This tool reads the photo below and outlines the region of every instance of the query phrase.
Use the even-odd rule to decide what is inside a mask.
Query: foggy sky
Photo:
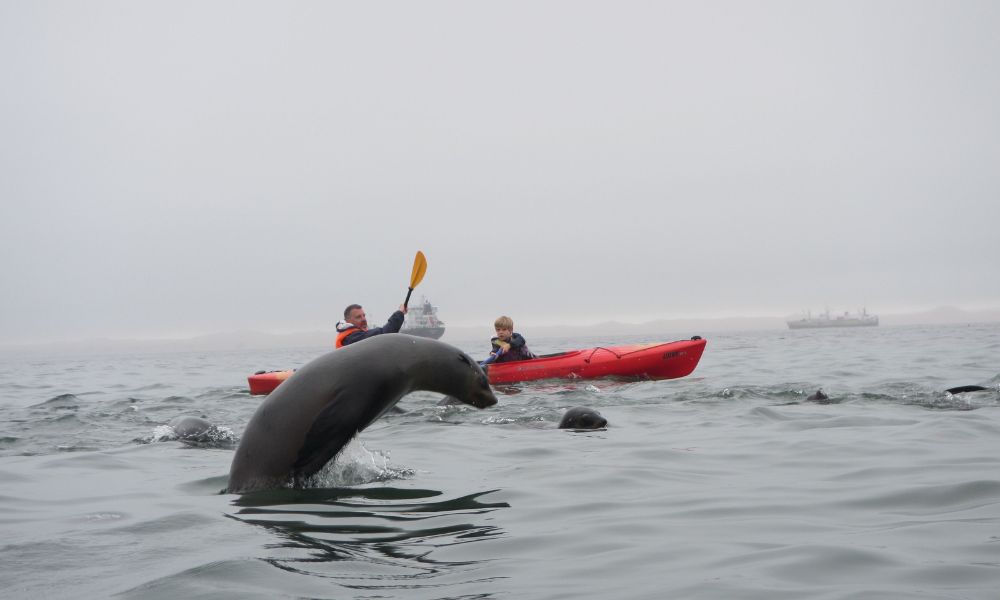
[[[385,319],[404,298],[415,250],[425,251],[429,269],[415,296],[427,294],[450,324],[491,326],[494,317],[508,313],[520,326],[695,317],[790,314],[821,309],[888,311],[950,305],[969,308],[1000,307],[1000,2],[354,2],[0,1],[0,343],[108,337],[158,337],[238,330],[281,332],[331,329],[346,304],[360,301],[375,319]]]

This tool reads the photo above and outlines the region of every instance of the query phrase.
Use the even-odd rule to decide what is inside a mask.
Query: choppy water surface
[[[5,597],[488,598],[996,598],[1000,574],[1000,324],[954,327],[916,327],[711,334],[701,365],[688,379],[656,382],[547,382],[502,388],[496,408],[438,407],[438,394],[416,393],[400,402],[406,413],[389,415],[361,434],[309,489],[223,494],[235,442],[260,399],[247,394],[245,376],[255,370],[299,367],[325,349],[113,356],[3,358],[0,366],[0,585]],[[179,414],[201,415],[220,427],[217,443],[190,445],[174,439],[164,424]],[[596,407],[611,423],[605,431],[571,432],[555,428],[563,411],[570,406]],[[649,339],[538,340],[525,333],[536,353]],[[970,383],[995,390],[951,396],[943,390]],[[457,344],[480,359],[484,344]],[[806,400],[821,387],[830,400]]]

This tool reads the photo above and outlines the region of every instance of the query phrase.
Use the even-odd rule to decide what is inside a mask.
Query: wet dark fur
[[[575,407],[567,410],[562,417],[558,428],[567,429],[598,429],[606,427],[609,422],[598,411],[584,407]]]
[[[299,369],[263,401],[248,423],[232,462],[227,491],[234,493],[300,484],[321,469],[358,433],[395,405],[402,397],[413,391],[424,390],[447,394],[481,409],[497,403],[484,372],[476,362],[457,348],[438,341],[401,334],[386,334],[373,337],[321,356]]]

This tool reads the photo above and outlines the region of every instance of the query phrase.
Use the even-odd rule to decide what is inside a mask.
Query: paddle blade
[[[426,273],[427,265],[426,259],[422,251],[418,250],[415,257],[411,277],[410,283],[405,301],[403,302],[404,307],[408,307],[408,302],[413,290],[421,281]]]
[[[427,268],[427,261],[422,251],[417,251],[414,261],[413,268],[411,276],[410,285],[411,290],[417,286],[423,279]]]

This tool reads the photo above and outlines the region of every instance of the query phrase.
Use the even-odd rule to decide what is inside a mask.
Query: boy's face
[[[512,330],[507,328],[501,328],[497,327],[496,330],[496,334],[499,339],[506,342],[510,340],[512,334]]]

